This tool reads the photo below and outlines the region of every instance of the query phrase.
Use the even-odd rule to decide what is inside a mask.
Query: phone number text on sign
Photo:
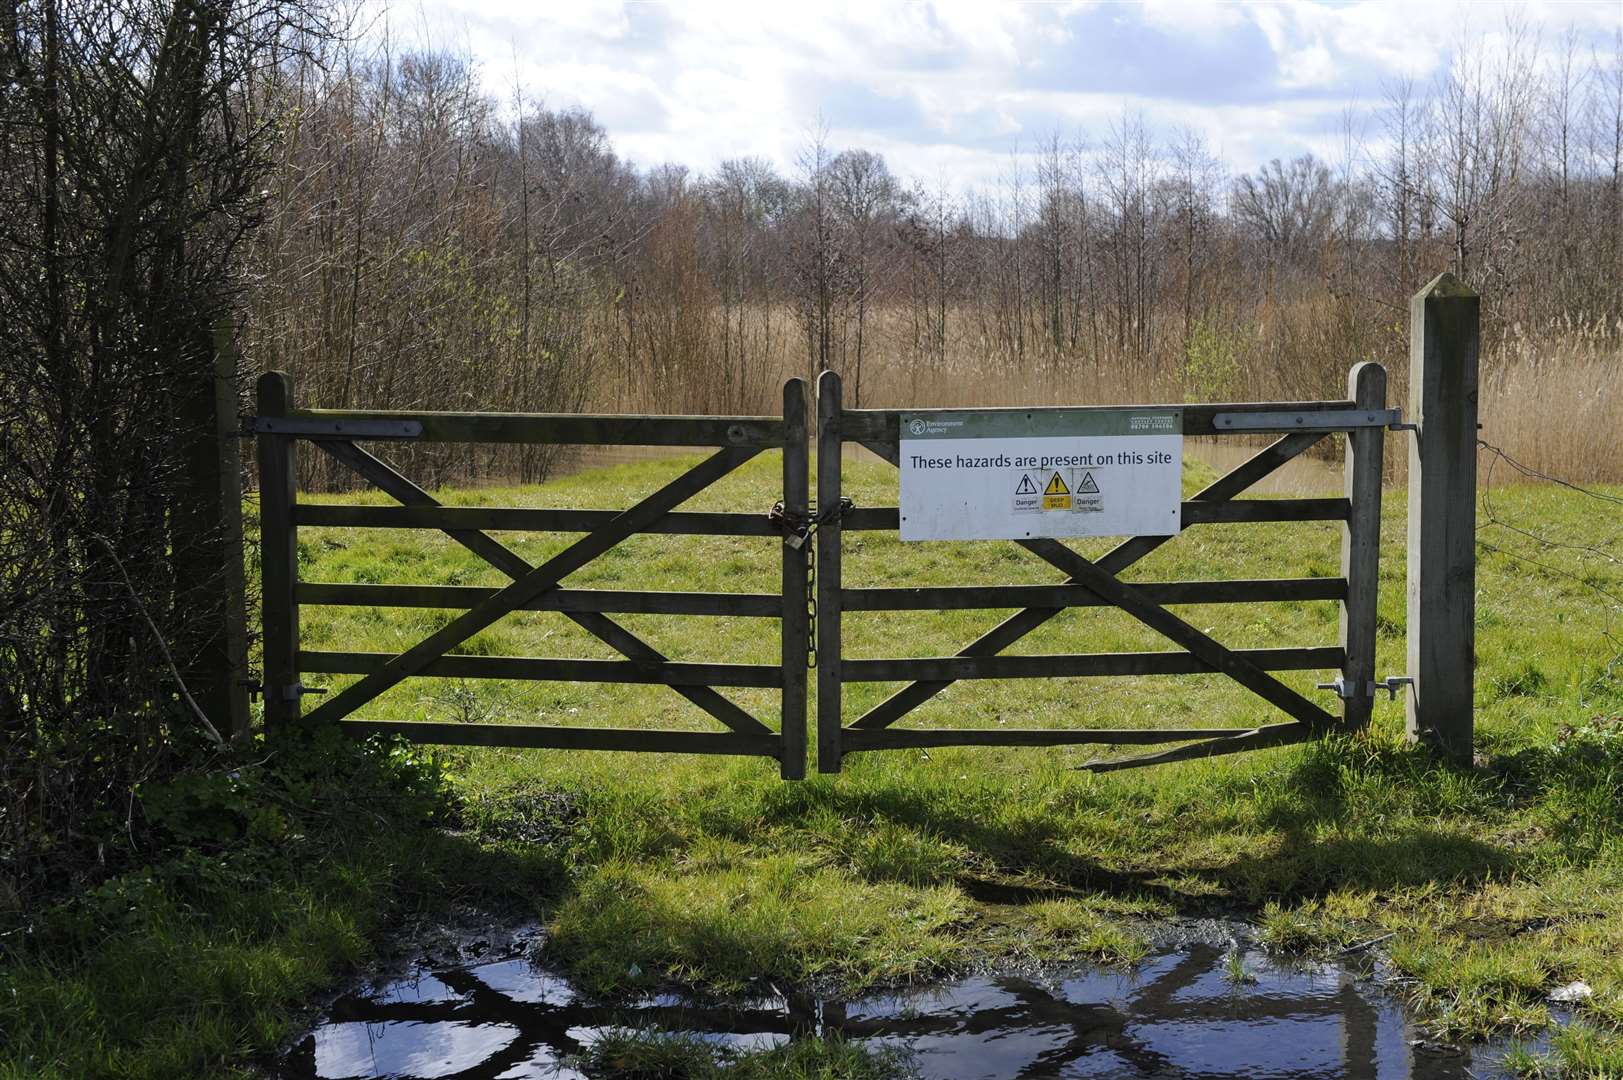
[[[901,414],[900,471],[900,535],[903,540],[1058,538],[1088,536],[1173,535],[1181,528],[1182,415],[1178,409],[1059,408],[1020,410],[940,411]]]

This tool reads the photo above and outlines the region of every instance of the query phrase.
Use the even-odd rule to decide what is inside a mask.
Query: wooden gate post
[[[1414,424],[1408,459],[1408,673],[1414,680],[1407,698],[1407,729],[1411,739],[1428,742],[1457,764],[1471,763],[1474,711],[1475,522],[1479,321],[1479,295],[1445,271],[1410,299],[1410,422]]]
[[[184,434],[186,462],[182,488],[175,507],[172,551],[180,629],[176,644],[191,695],[221,734],[231,740],[248,733],[246,600],[243,560],[242,480],[238,430],[237,371],[233,323],[228,318],[213,329],[211,364],[190,386],[178,419]]]
[[[297,529],[291,517],[297,490],[296,441],[293,437],[262,432],[257,439],[260,493],[264,716],[267,737],[275,734],[300,716],[300,691],[297,666],[299,620],[296,596],[297,568]],[[257,383],[257,407],[259,418],[284,417],[294,406],[292,378],[283,372],[266,372]]]
[[[842,687],[840,595],[841,583],[841,519],[835,513],[815,533],[817,570],[816,585],[817,626],[818,768],[821,773],[838,773],[841,767],[841,745]],[[817,453],[818,469],[817,502],[819,514],[838,506],[841,498],[841,440],[842,384],[838,373],[824,370],[817,383],[818,440]]]
[[[808,551],[789,545],[787,536],[782,546],[782,584],[781,657],[784,678],[781,703],[781,747],[780,774],[784,780],[802,780],[806,774],[807,670],[809,622],[807,590],[808,580]],[[782,455],[782,501],[787,521],[802,520],[808,512],[809,486],[808,434],[806,383],[795,377],[784,384],[784,415],[785,439]]]
[[[1348,431],[1344,469],[1345,491],[1351,513],[1344,525],[1341,570],[1348,591],[1340,612],[1341,641],[1345,654],[1342,672],[1344,725],[1350,730],[1361,730],[1369,725],[1375,693],[1377,625],[1384,433],[1383,427],[1360,427]],[[1387,375],[1383,365],[1364,361],[1350,369],[1347,394],[1359,409],[1382,410],[1386,409]]]

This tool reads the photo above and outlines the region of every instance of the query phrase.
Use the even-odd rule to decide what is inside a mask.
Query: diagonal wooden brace
[[[316,444],[401,504],[415,506],[440,506],[438,500],[393,467],[352,442],[324,440]],[[609,617],[596,612],[564,612],[569,619],[630,659],[663,662],[669,658]],[[772,734],[772,730],[714,689],[702,686],[677,685],[671,688],[732,730],[747,734]],[[486,533],[470,529],[444,529],[446,534],[515,580],[535,569],[529,562]]]
[[[409,677],[419,673],[429,664],[512,611],[546,591],[618,543],[642,529],[760,452],[758,448],[725,448],[623,512],[597,530],[578,539],[562,551],[472,607],[437,632],[392,659],[381,668],[351,685],[305,716],[310,721],[337,720]]]
[[[1325,434],[1308,432],[1286,435],[1192,497],[1196,501],[1220,502],[1233,499],[1323,438]],[[1027,608],[1009,617],[958,652],[962,656],[996,655],[1066,609],[1062,608]],[[951,680],[915,682],[896,692],[850,725],[859,729],[885,728],[951,685]],[[1092,564],[1109,574],[1119,574],[1172,538],[1164,536],[1140,536],[1123,541]],[[895,465],[899,459],[896,444],[865,443],[871,450]]]
[[[1022,545],[1070,574],[1072,581],[1087,587],[1102,599],[1121,609],[1211,666],[1213,670],[1228,676],[1296,719],[1315,728],[1326,728],[1335,723],[1331,715],[1242,656],[1224,646],[1094,563],[1054,539],[1020,540]]]

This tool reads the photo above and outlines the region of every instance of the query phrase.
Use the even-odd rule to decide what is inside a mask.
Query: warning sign
[[[1054,472],[1044,491],[1043,510],[1065,510],[1070,508],[1070,491],[1059,473]]]
[[[901,535],[904,540],[1136,535],[1171,535],[1181,527],[1182,414],[1179,409],[1078,408],[1017,410],[951,411],[905,414],[901,418]]]

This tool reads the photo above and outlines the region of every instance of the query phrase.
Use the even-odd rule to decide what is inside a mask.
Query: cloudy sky
[[[423,0],[410,21],[434,41],[473,52],[491,93],[510,99],[515,82],[551,107],[585,106],[607,127],[620,154],[644,166],[674,160],[701,171],[735,156],[761,156],[788,170],[821,117],[835,149],[856,145],[881,152],[905,176],[961,187],[984,183],[1006,171],[1012,155],[1054,132],[1095,138],[1128,108],[1160,131],[1191,125],[1235,168],[1310,151],[1334,158],[1347,109],[1365,118],[1394,79],[1430,80],[1447,61],[1462,24],[1491,37],[1509,13],[1518,13],[1552,46],[1572,25],[1582,34],[1585,52],[1611,53],[1623,17],[1623,0],[1446,3],[1430,0],[1191,3],[1184,0],[1002,4],[987,0],[931,3],[740,0],[664,4],[561,0]]]

